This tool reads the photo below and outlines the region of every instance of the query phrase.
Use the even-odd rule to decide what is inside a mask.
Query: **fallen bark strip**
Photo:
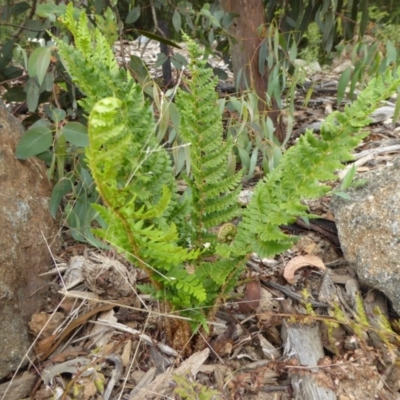
[[[316,324],[311,325],[305,324],[290,324],[284,321],[283,328],[283,336],[285,343],[285,355],[289,357],[295,357],[299,363],[298,367],[310,367],[308,368],[295,368],[289,370],[289,375],[296,400],[336,400],[336,394],[329,386],[330,377],[321,369],[317,367],[319,360],[324,357],[324,352],[318,325]]]

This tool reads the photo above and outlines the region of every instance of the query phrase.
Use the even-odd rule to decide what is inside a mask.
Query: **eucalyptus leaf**
[[[167,61],[168,57],[163,53],[158,53],[157,55],[157,59],[155,63],[155,68],[157,68],[161,66]]]
[[[179,128],[180,118],[180,114],[178,111],[174,102],[171,102],[169,106],[169,109],[171,121],[174,128],[177,129]]]
[[[11,9],[11,13],[13,16],[17,16],[24,13],[25,11],[29,10],[31,6],[26,2],[21,2],[14,4],[12,8]]]
[[[60,204],[64,196],[69,193],[72,192],[73,188],[73,183],[70,178],[64,177],[64,178],[59,180],[54,186],[52,192],[50,200],[50,210],[51,214],[54,219],[56,218],[57,211]]]
[[[240,115],[242,114],[242,110],[244,106],[242,102],[236,98],[235,97],[231,97],[230,99],[230,103],[231,103],[233,107],[239,114]]]
[[[341,75],[339,79],[338,85],[337,98],[337,105],[339,106],[341,103],[343,99],[345,92],[346,89],[350,79],[352,71],[352,67],[348,67]]]
[[[180,47],[178,44],[171,40],[167,39],[163,37],[150,32],[137,29],[136,31],[138,32],[142,35],[147,37],[152,40],[155,40],[159,42],[176,48],[181,49],[181,45]]]
[[[36,155],[36,159],[37,158],[43,161],[47,164],[50,165],[53,159],[54,154],[53,153],[51,150],[47,150],[43,152]]]
[[[249,168],[247,176],[248,179],[251,179],[254,173],[258,158],[258,150],[259,150],[258,146],[254,148],[252,154],[250,158]]]
[[[178,54],[174,54],[171,58],[171,62],[177,69],[181,69],[183,67],[181,66],[186,66],[188,63],[186,58],[180,54],[176,53]]]
[[[67,141],[72,144],[79,147],[87,147],[89,144],[88,134],[87,127],[82,124],[78,122],[68,122],[62,129],[62,133]]]
[[[177,133],[176,129],[171,129],[169,133],[168,139],[168,143],[173,143],[173,142],[175,139],[177,135]]]
[[[141,81],[142,80],[149,77],[149,73],[145,63],[144,62],[141,58],[135,55],[131,55],[130,66],[135,74],[135,78],[136,78]]]
[[[69,210],[67,214],[67,222],[70,229],[71,236],[76,240],[80,242],[85,242],[85,238],[82,232],[81,222],[75,211],[76,210]]]
[[[8,40],[10,41],[5,42],[1,49],[0,50],[0,71],[3,71],[6,67],[11,61],[13,57],[13,49],[15,41],[13,40]]]
[[[221,25],[223,29],[228,30],[231,26],[234,20],[240,16],[240,14],[229,12],[227,14],[226,12],[221,21]]]
[[[245,149],[242,148],[238,148],[238,152],[242,165],[246,168],[247,172],[250,168],[250,157],[248,153]]]
[[[66,4],[59,4],[59,5],[49,2],[48,3],[40,4],[37,5],[36,13],[39,17],[44,18],[51,18],[53,22],[54,21],[56,20],[55,16],[60,16],[65,13],[66,8]]]
[[[340,191],[336,191],[334,192],[333,193],[333,194],[342,198],[346,200],[351,200],[351,196],[348,193]]]
[[[46,119],[39,119],[33,123],[30,128],[41,127],[49,127],[51,125],[49,121]]]
[[[361,61],[357,63],[353,71],[353,72],[351,80],[349,94],[350,98],[353,98],[355,87],[360,80],[365,66]]]
[[[391,40],[387,40],[386,47],[386,65],[389,66],[392,62],[396,62],[398,55],[396,48]]]
[[[51,117],[53,121],[57,124],[64,120],[66,117],[66,112],[62,109],[56,108],[52,108],[51,111]]]
[[[43,127],[35,127],[28,130],[22,137],[17,146],[16,151],[16,157],[21,160],[24,160],[32,156],[34,156],[45,151],[49,149],[52,144],[52,132],[49,128]]]
[[[258,58],[258,66],[259,72],[261,76],[264,76],[266,63],[267,53],[268,49],[266,40],[263,40],[261,43]]]
[[[186,158],[185,152],[183,147],[179,145],[179,144],[176,140],[172,149],[172,153],[174,160],[175,171],[175,175],[177,175],[182,171],[185,164]]]
[[[170,106],[169,108],[170,103],[164,99],[164,100],[161,107],[161,114],[158,122],[157,139],[160,143],[163,140],[166,134],[170,121]]]
[[[53,73],[49,71],[50,72],[47,72],[45,76],[41,86],[40,87],[40,91],[41,93],[45,91],[51,92],[54,84],[54,78]]]
[[[108,245],[104,242],[94,236],[92,232],[92,228],[90,227],[85,227],[84,230],[83,235],[85,239],[85,241],[94,247],[98,248],[99,249],[110,249],[110,246]]]
[[[214,30],[215,29],[211,28],[208,35],[208,41],[210,46],[212,46],[214,42]]]
[[[85,168],[81,168],[80,172],[80,176],[82,185],[89,189],[90,192],[94,182],[92,177],[88,170]]]
[[[292,62],[296,59],[298,51],[297,46],[295,41],[294,40],[289,50],[289,61]]]
[[[393,116],[393,122],[395,123],[399,120],[400,110],[400,97],[397,93],[396,105],[395,106],[395,110]]]
[[[34,78],[29,78],[25,86],[25,90],[27,94],[26,98],[28,109],[30,112],[34,112],[37,108],[39,101],[40,89]]]
[[[28,72],[31,77],[37,77],[39,85],[41,85],[47,72],[51,59],[51,49],[48,47],[40,47],[36,49],[31,55],[28,62]]]
[[[179,9],[175,9],[173,14],[172,21],[174,28],[177,32],[180,32],[181,28],[181,16],[179,11],[177,10]]]
[[[345,190],[349,188],[352,184],[354,177],[356,173],[356,167],[354,163],[352,166],[346,174],[340,186],[341,190]]]
[[[125,21],[126,24],[131,24],[137,21],[140,17],[141,13],[141,8],[139,4],[131,9],[126,18]]]
[[[273,150],[271,160],[272,161],[271,166],[271,170],[276,168],[279,164],[283,154],[282,155],[282,151],[280,147],[275,145],[273,148]]]

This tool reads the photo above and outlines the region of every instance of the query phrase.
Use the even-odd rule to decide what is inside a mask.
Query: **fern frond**
[[[232,148],[231,140],[224,141],[222,121],[217,103],[218,97],[215,91],[216,80],[212,75],[212,71],[206,67],[206,61],[200,59],[201,53],[198,45],[186,37],[190,59],[189,69],[191,73],[191,80],[187,82],[187,92],[180,90],[177,95],[176,104],[181,116],[179,134],[186,142],[191,144],[190,149],[191,173],[189,184],[191,191],[191,204],[192,208],[191,221],[198,244],[202,241],[205,230],[215,227],[219,224],[226,222],[238,215],[239,211],[237,196],[240,190],[241,173],[228,177],[226,175],[229,155]]]
[[[212,262],[202,262],[199,267],[199,274],[203,274],[204,278],[206,276],[210,276],[217,285],[221,286],[225,283],[227,278],[232,271],[235,267],[235,264],[231,260],[227,259],[222,259]]]
[[[343,113],[332,113],[321,126],[321,138],[317,139],[309,129],[299,140],[297,144],[289,149],[282,158],[278,167],[256,186],[251,202],[245,211],[234,244],[235,251],[242,254],[249,253],[255,251],[262,257],[269,257],[288,249],[294,241],[280,232],[279,225],[291,224],[298,216],[307,216],[307,207],[302,203],[303,199],[310,199],[320,197],[330,191],[330,187],[322,184],[322,181],[335,179],[335,171],[342,168],[342,162],[352,159],[351,152],[367,133],[359,132],[362,127],[369,123],[369,115],[378,106],[380,101],[391,95],[400,84],[400,79],[392,77],[391,70],[384,75],[373,80],[352,105],[346,107]]]
[[[168,277],[174,278],[168,281],[167,285],[173,286],[173,289],[177,291],[176,295],[182,299],[182,294],[178,294],[182,291],[187,294],[194,296],[199,302],[204,302],[207,298],[207,293],[203,285],[197,277],[197,276],[193,274],[189,274],[186,269],[180,266],[176,266],[167,274],[167,278]],[[184,303],[180,303],[179,306],[185,305]]]
[[[146,244],[147,249],[140,249],[140,255],[144,252],[154,253],[149,259],[155,259],[162,253],[172,251],[172,248],[159,246],[163,242],[175,243],[179,240],[175,227],[173,236],[169,236],[173,225],[161,221],[171,202],[174,189],[171,166],[167,155],[162,151],[148,153],[143,150],[143,138],[141,132],[147,126],[152,129],[152,121],[149,108],[142,108],[142,117],[139,121],[140,128],[134,130],[136,121],[131,115],[132,111],[130,102],[125,103],[121,100],[114,98],[106,98],[95,104],[89,119],[89,133],[90,145],[86,153],[89,165],[101,195],[107,206],[113,210],[114,216],[108,216],[107,221],[111,228],[114,218],[122,219],[131,233],[141,235],[142,239],[135,238],[135,248]],[[154,219],[158,219],[158,226],[165,227],[169,226],[168,233],[150,230],[146,232],[141,226],[139,232],[134,222],[149,220],[145,227],[150,225]],[[163,170],[158,175],[154,170],[155,163],[161,165]],[[179,262],[183,262],[190,253],[184,252]],[[174,247],[174,259],[180,252]],[[146,113],[149,119],[142,118]],[[152,248],[153,244],[157,244],[157,248]],[[134,136],[131,132],[138,133]],[[142,190],[146,188],[148,192]],[[122,247],[126,251],[130,250]]]
[[[73,80],[78,83],[79,89],[88,97],[80,101],[80,103],[88,115],[95,103],[102,98],[113,96],[120,98],[127,98],[126,95],[131,91],[133,81],[128,77],[127,73],[119,68],[111,48],[104,36],[100,33],[98,29],[90,28],[88,18],[84,12],[80,13],[78,21],[75,21],[73,3],[69,2],[66,13],[60,20],[73,34],[75,41],[75,46],[69,45],[62,40],[55,37],[53,38],[57,44],[59,54],[62,60]]]

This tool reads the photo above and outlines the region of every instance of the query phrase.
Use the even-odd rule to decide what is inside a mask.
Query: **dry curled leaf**
[[[291,284],[295,283],[295,274],[297,270],[306,266],[310,266],[318,268],[325,272],[326,268],[322,259],[314,255],[309,254],[307,255],[294,257],[293,259],[289,261],[284,270],[283,275],[287,282],[291,283]]]

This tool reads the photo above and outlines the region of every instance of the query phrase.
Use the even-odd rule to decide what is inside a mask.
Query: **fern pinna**
[[[243,213],[236,200],[240,189],[241,172],[232,176],[225,175],[232,142],[223,140],[223,129],[211,70],[207,69],[198,46],[187,38],[191,61],[189,67],[191,78],[178,93],[176,103],[180,116],[180,136],[190,146],[191,172],[186,178],[188,188],[183,195],[178,193],[169,153],[156,140],[154,119],[151,106],[144,98],[142,90],[127,72],[118,68],[109,44],[98,30],[89,28],[86,15],[82,12],[76,22],[71,2],[62,21],[75,37],[75,47],[56,39],[60,55],[71,76],[87,97],[80,102],[89,117],[89,132],[90,144],[86,152],[88,164],[104,204],[95,206],[108,226],[95,232],[113,245],[135,264],[147,271],[151,284],[141,288],[170,304],[170,310],[177,310],[192,319],[192,328],[203,324],[233,287],[250,254],[256,252],[261,256],[272,256],[290,247],[294,241],[279,229],[279,225],[291,223],[295,218],[308,216],[303,200],[324,195],[330,189],[319,182],[335,178],[334,172],[342,166],[341,162],[350,159],[350,153],[365,135],[359,130],[368,123],[368,116],[377,106],[380,101],[395,91],[400,84],[400,79],[388,71],[385,75],[371,81],[366,90],[342,113],[335,113],[328,117],[317,139],[310,130],[300,138],[298,143],[284,154],[277,168],[257,184],[250,204]],[[237,216],[242,217],[237,227],[230,221]]]

